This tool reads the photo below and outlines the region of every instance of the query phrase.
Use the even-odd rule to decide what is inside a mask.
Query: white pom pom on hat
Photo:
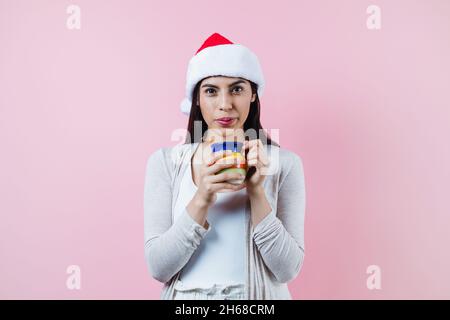
[[[192,103],[193,93],[195,87],[198,82],[206,77],[215,76],[223,76],[244,78],[257,84],[257,88],[258,96],[261,97],[264,89],[265,82],[261,67],[258,58],[251,50],[240,44],[235,44],[218,33],[215,33],[208,37],[189,62],[186,78],[186,88],[185,97],[181,103],[180,108],[183,113],[189,115]]]

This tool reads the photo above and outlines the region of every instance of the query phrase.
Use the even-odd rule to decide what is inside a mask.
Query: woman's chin
[[[214,131],[221,132],[219,133],[223,136],[221,137],[232,136],[236,136],[236,134],[238,134],[242,131],[243,134],[243,127],[242,127],[238,125],[234,125],[236,126],[222,127],[217,127],[213,128]]]
[[[208,137],[206,137],[206,141],[211,142],[211,143],[218,142],[226,140],[236,140],[236,136],[237,137],[237,141],[245,140],[245,133],[243,129],[243,127],[239,127],[239,126],[223,128],[224,127],[217,127],[213,126],[208,128]]]

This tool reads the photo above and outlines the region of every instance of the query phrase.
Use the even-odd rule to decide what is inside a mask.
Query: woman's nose
[[[222,95],[219,101],[219,109],[222,110],[227,110],[232,109],[232,101],[231,97],[228,96],[228,94],[222,94]]]

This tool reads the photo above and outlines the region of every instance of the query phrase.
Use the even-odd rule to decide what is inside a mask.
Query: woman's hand
[[[238,191],[245,187],[245,182],[239,185],[235,185],[226,181],[236,179],[243,179],[244,177],[238,173],[225,173],[215,174],[219,171],[226,168],[232,167],[234,163],[222,158],[228,155],[231,155],[233,151],[227,150],[223,151],[217,152],[206,155],[205,160],[202,164],[200,170],[200,176],[198,188],[195,196],[201,204],[207,207],[211,206],[216,201],[217,197],[216,192],[227,192]]]
[[[240,179],[244,180],[245,177],[238,173],[226,173],[215,174],[220,171],[220,170],[234,166],[234,163],[223,159],[226,155],[231,155],[232,151],[228,150],[214,153],[210,151],[206,154],[201,151],[201,162],[199,172],[199,178],[197,184],[197,190],[194,196],[189,203],[186,208],[188,212],[195,221],[206,228],[209,228],[209,224],[207,220],[208,210],[209,207],[214,204],[217,199],[216,192],[228,192],[237,191],[245,187],[245,182],[239,185],[235,185],[228,182],[229,180]],[[205,148],[206,150],[210,150],[210,142]]]
[[[246,156],[248,171],[246,182],[247,190],[249,194],[256,193],[256,191],[262,190],[262,186],[265,179],[265,174],[262,174],[269,168],[270,162],[266,152],[265,146],[263,144],[260,139],[254,139],[256,140],[244,141],[243,151],[245,152]],[[248,148],[248,152],[244,151],[247,150]]]

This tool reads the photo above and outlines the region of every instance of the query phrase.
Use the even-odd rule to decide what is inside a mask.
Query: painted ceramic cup
[[[247,168],[246,161],[244,155],[240,152],[242,151],[243,143],[234,141],[222,141],[224,142],[213,143],[211,146],[212,152],[218,152],[224,150],[231,150],[232,154],[224,157],[225,161],[233,161],[234,165],[228,168],[219,171],[217,174],[225,172],[236,173],[241,173],[244,177],[243,179],[233,179],[226,182],[233,184],[238,185],[242,183],[245,179],[245,176],[247,172]]]

